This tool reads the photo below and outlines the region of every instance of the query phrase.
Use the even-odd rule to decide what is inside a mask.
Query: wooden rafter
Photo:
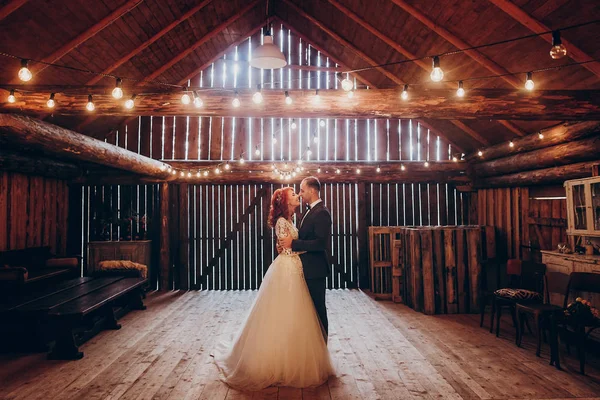
[[[369,64],[373,66],[379,64],[355,46],[341,37],[311,15],[307,13],[289,0],[282,0],[296,12],[322,30],[343,46],[350,49]],[[389,79],[399,85],[403,85],[405,82],[403,81],[394,74],[384,68],[375,68],[385,75]],[[451,122],[471,136],[474,131],[475,133],[475,139],[482,137],[472,129],[466,130],[462,128],[466,124],[456,123],[461,121],[452,120]],[[446,136],[441,136],[448,141],[449,141]]]
[[[509,121],[505,120],[500,120],[497,122],[504,126],[516,135],[520,137],[526,136],[528,132],[523,131],[522,129],[513,123]]]
[[[191,17],[212,2],[214,0],[204,0],[189,10],[174,21],[166,26],[157,33],[140,45],[102,71],[102,74],[109,74],[151,45],[175,28],[177,26]],[[103,77],[102,75],[98,75],[86,83],[86,85],[93,85],[100,81]]]
[[[465,124],[461,121],[457,120],[452,120],[453,124],[455,125],[464,131],[479,142],[485,145],[489,145],[490,144],[489,140],[480,135],[480,134]]]
[[[130,11],[139,5],[144,0],[129,0],[118,8],[113,11],[84,32],[74,38],[49,55],[40,60],[45,63],[51,63],[55,62],[98,33]],[[46,64],[39,63],[31,66],[30,68],[34,74],[38,74],[49,66]],[[20,82],[18,78],[16,78],[10,83],[15,84]]]
[[[11,0],[7,2],[6,1],[5,5],[0,8],[0,20],[2,20],[12,13],[25,4],[29,0]]]
[[[519,7],[508,0],[488,0],[515,20],[535,33],[540,33],[552,30],[547,26],[531,16]],[[577,62],[585,62],[593,60],[593,57],[592,57],[564,38],[561,38],[562,42],[568,49],[568,56]],[[590,71],[597,76],[600,77],[600,62],[591,62],[581,66]],[[552,43],[552,39],[551,35],[545,35],[540,37],[550,43]]]

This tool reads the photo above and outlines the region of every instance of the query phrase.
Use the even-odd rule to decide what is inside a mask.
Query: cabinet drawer
[[[591,263],[575,262],[574,265],[574,272],[581,272],[596,273],[600,273],[600,265],[599,265],[595,263]]]

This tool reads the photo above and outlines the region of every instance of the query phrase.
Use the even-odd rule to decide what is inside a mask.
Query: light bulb
[[[319,173],[321,173],[321,168],[318,168],[317,171]]]
[[[550,52],[549,52],[552,59],[559,59],[564,57],[567,55],[567,51],[566,47],[562,43],[560,35],[560,31],[552,31],[552,46]]]
[[[244,164],[245,162],[244,158],[242,157],[241,156],[239,160],[240,164]]]
[[[219,167],[218,166],[215,170],[215,172],[216,174],[220,174],[221,171]]]
[[[312,151],[311,151],[310,147],[307,147],[307,148],[306,152],[307,156],[311,156],[312,155]]]
[[[356,170],[357,175],[358,174],[362,173],[361,172],[361,171],[358,167]]]
[[[272,143],[275,144],[277,144],[277,139],[275,135],[273,135],[272,139]]]
[[[404,100],[407,100],[409,96],[408,93],[408,84],[405,84],[403,90],[401,94],[401,98]]]
[[[125,102],[125,107],[128,109],[133,109],[135,105],[135,102],[134,102],[136,95],[132,95],[132,97]]]
[[[187,105],[189,105],[191,101],[190,95],[186,92],[182,95],[181,100],[182,104]]]
[[[12,89],[7,99],[9,103],[14,103],[16,102],[15,91],[16,90]]]
[[[483,156],[483,153],[480,149],[478,152],[478,156],[481,157]]]
[[[295,168],[295,171],[299,173],[301,170],[301,169],[299,166]]]
[[[235,96],[233,100],[232,101],[232,106],[235,108],[239,108],[241,104],[241,103],[239,99],[237,91],[236,91],[234,95]]]
[[[511,141],[510,140],[509,147],[513,148],[514,147],[514,143],[515,142]]]
[[[427,161],[425,161],[424,164],[425,167],[429,167],[429,162]]]
[[[376,169],[376,172],[379,173],[381,172],[381,169],[379,165]]]
[[[259,148],[260,147],[256,146],[255,153],[256,156],[260,156],[261,153]]]
[[[200,171],[198,171],[196,175],[198,177],[202,176],[201,175]]]
[[[230,168],[231,168],[229,163],[226,163],[225,166],[225,170],[230,170]]]
[[[459,81],[458,86],[457,92],[456,93],[458,97],[464,97],[465,93],[465,91],[463,87],[463,81]]]
[[[541,132],[538,133],[538,138],[541,139],[545,138],[544,137],[543,133]]]
[[[347,92],[347,96],[350,100],[351,99],[354,97],[354,90],[351,90]]]
[[[319,122],[320,127],[325,127],[326,125],[326,124],[325,120],[321,119]]]
[[[181,178],[182,177],[185,175],[184,171],[181,171],[180,174]]]
[[[341,82],[342,88],[343,90],[347,92],[352,90],[354,86],[353,82],[348,78],[347,77]]]
[[[291,125],[291,129],[295,130],[297,128],[297,124],[296,124],[295,120],[292,120]]]
[[[263,100],[263,97],[261,92],[256,92],[253,96],[253,102],[256,104],[261,104]]]
[[[403,163],[400,168],[402,170],[400,171],[405,171],[406,168]]]
[[[453,162],[457,162],[458,160],[456,156],[453,156],[452,159]]]
[[[313,138],[313,143],[318,144],[319,140],[317,136],[316,137],[316,133]]]
[[[314,99],[315,102],[319,102],[320,100],[320,98],[319,89],[316,89]]]
[[[434,56],[433,59],[433,69],[430,75],[431,80],[435,82],[439,82],[443,79],[444,75],[444,74],[440,66],[439,56]]]
[[[93,102],[92,95],[88,95],[88,103],[86,105],[86,109],[91,112],[95,110],[95,106]]]
[[[21,63],[21,67],[19,71],[18,72],[18,76],[20,80],[26,82],[31,80],[32,78],[32,73],[28,68],[28,61],[26,60],[22,60]]]
[[[47,102],[47,107],[50,108],[54,108],[55,106],[55,99],[54,101],[55,94],[53,93],[52,92]]]
[[[530,91],[534,89],[534,83],[532,79],[532,72],[528,72],[526,76],[525,88]]]
[[[292,98],[289,96],[289,92],[287,91],[285,91],[285,102],[287,105],[291,105],[293,101],[292,102]]]
[[[336,174],[340,174],[342,172],[338,169],[335,170]]]
[[[192,173],[190,172],[188,172],[187,176],[190,177],[192,176]]]
[[[172,172],[173,175],[176,175],[177,171],[176,173],[176,170],[173,169]]]
[[[115,87],[112,92],[113,99],[114,98],[118,100],[122,98],[123,96],[123,91],[121,87],[122,83],[122,82],[121,78],[117,78]]]
[[[203,174],[205,177],[209,175],[207,174],[209,174],[207,170],[206,169],[203,173]]]

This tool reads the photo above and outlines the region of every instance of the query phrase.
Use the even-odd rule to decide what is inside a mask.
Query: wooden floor
[[[329,343],[338,375],[319,388],[304,391],[287,388],[270,388],[258,393],[243,393],[230,389],[219,381],[210,353],[217,338],[237,328],[256,292],[211,292],[153,293],[147,300],[148,310],[131,313],[122,319],[123,329],[103,332],[84,345],[85,358],[79,361],[47,361],[43,354],[12,356],[0,355],[0,398],[7,399],[264,399],[495,399],[540,399],[595,398],[600,395],[600,373],[596,359],[588,368],[588,376],[577,375],[575,359],[566,360],[567,371],[559,371],[548,365],[548,347],[544,347],[541,359],[535,356],[533,341],[528,337],[522,350],[514,346],[512,325],[507,321],[502,337],[498,339],[477,325],[477,316],[426,316],[401,305],[376,301],[361,291],[338,290],[327,292],[331,331]]]

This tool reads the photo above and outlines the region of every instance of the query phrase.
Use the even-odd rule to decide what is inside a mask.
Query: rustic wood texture
[[[106,398],[190,398],[220,400],[235,398],[300,399],[308,400],[390,398],[491,399],[570,398],[593,399],[600,389],[597,379],[599,373],[594,361],[589,362],[585,377],[578,376],[576,357],[564,355],[561,361],[566,371],[558,371],[548,363],[549,355],[544,351],[541,358],[534,355],[535,342],[531,335],[524,336],[523,349],[518,349],[510,339],[496,339],[484,329],[478,328],[478,315],[458,315],[436,318],[418,313],[403,305],[377,301],[356,289],[327,292],[331,325],[328,345],[337,374],[326,384],[317,388],[299,389],[273,387],[254,393],[246,393],[231,389],[221,382],[210,353],[221,338],[235,333],[256,292],[152,292],[145,302],[151,312],[133,312],[125,316],[120,330],[106,332],[82,346],[87,356],[76,365],[43,362],[44,354],[25,357],[7,356],[0,369],[0,376],[5,383],[3,395],[17,399]],[[502,337],[509,338],[513,328],[507,319]],[[505,385],[510,379],[518,379],[519,385]],[[491,362],[495,359],[504,360],[501,366]],[[21,367],[24,372],[15,374]]]
[[[539,90],[529,93],[513,90],[491,89],[472,89],[467,97],[456,100],[455,91],[443,89],[423,89],[411,94],[411,102],[400,101],[398,89],[374,89],[357,91],[353,98],[349,99],[338,90],[320,90],[320,101],[315,105],[315,90],[289,90],[295,106],[291,108],[284,103],[284,92],[280,90],[263,91],[263,102],[260,106],[252,103],[253,90],[239,90],[239,98],[244,107],[234,108],[231,104],[234,94],[231,89],[203,91],[199,93],[205,105],[198,110],[191,105],[186,107],[180,103],[181,90],[169,93],[161,92],[136,97],[136,107],[129,110],[114,101],[107,89],[95,90],[81,87],[82,95],[67,93],[57,95],[62,115],[90,115],[84,106],[87,94],[92,93],[96,108],[94,113],[104,116],[196,115],[200,116],[310,118],[328,117],[333,118],[425,118],[448,120],[462,119],[467,120],[565,120],[600,119],[600,94],[597,90],[581,91],[566,90],[558,91],[545,91]],[[18,97],[15,103],[2,102],[0,106],[1,112],[45,113],[49,90],[40,91]],[[487,140],[478,136],[478,141],[487,144]]]
[[[81,168],[76,165],[38,156],[26,156],[12,152],[0,150],[0,170],[15,172],[36,176],[41,176],[57,178],[65,180],[71,180],[82,176],[83,172]]]
[[[52,253],[65,256],[67,247],[67,221],[69,202],[69,188],[66,181],[41,177],[24,175],[19,173],[9,172],[2,170],[0,174],[0,251],[42,246],[50,246]]]

